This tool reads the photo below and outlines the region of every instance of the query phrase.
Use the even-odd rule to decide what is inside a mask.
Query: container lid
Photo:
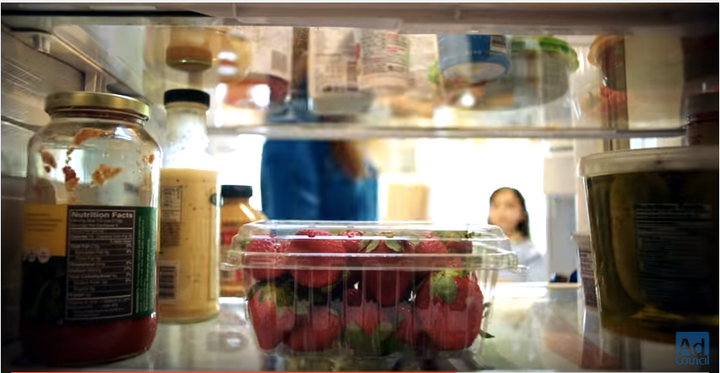
[[[251,186],[241,185],[221,185],[221,196],[224,198],[251,198],[253,194],[253,190]]]
[[[560,53],[568,61],[568,71],[573,72],[579,68],[579,62],[575,50],[566,42],[558,38],[547,36],[516,36],[512,38],[510,45],[510,49],[512,53],[518,53],[526,51],[532,51],[553,52]]]
[[[147,119],[150,117],[150,107],[142,101],[129,97],[110,93],[88,92],[61,92],[48,95],[45,101],[45,110],[49,115],[59,111],[86,108],[104,109],[124,112],[141,116]]]
[[[339,270],[360,270],[369,268],[387,270],[469,270],[519,270],[517,258],[507,238],[499,227],[473,224],[445,226],[421,222],[354,222],[271,220],[266,220],[243,225],[233,240],[232,247],[222,267],[226,269],[251,268],[295,269],[299,267],[316,269],[332,267]],[[271,243],[276,250],[253,250],[253,242]]]
[[[204,91],[192,89],[173,89],[165,92],[164,97],[164,105],[169,105],[169,104],[182,102],[187,103],[195,103],[200,104],[208,108],[210,107],[210,95]]]
[[[671,147],[647,149],[616,151],[596,154],[584,157],[580,161],[578,168],[581,177],[592,177],[615,174],[656,171],[680,171],[703,170],[718,170],[718,146],[694,146],[692,147]]]
[[[598,59],[604,50],[609,46],[615,43],[620,42],[624,40],[624,36],[612,35],[601,35],[596,37],[592,44],[591,44],[587,59],[592,65],[597,66],[598,64]]]

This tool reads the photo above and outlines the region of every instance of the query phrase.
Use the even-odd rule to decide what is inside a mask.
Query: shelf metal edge
[[[688,33],[717,32],[717,18],[713,18],[718,6],[712,4],[607,4],[576,3],[556,4],[476,4],[440,3],[422,4],[406,3],[384,4],[361,4],[345,3],[301,4],[243,3],[191,3],[179,4],[157,3],[142,3],[140,7],[129,4],[122,6],[92,3],[35,6],[27,4],[19,5],[3,4],[4,19],[27,23],[27,19],[49,18],[53,24],[91,24],[222,25],[243,24],[321,27],[397,28],[406,33],[446,33],[470,31],[513,33],[595,34],[600,33],[640,34],[645,33]]]
[[[482,138],[520,138],[543,139],[615,139],[680,137],[685,135],[685,128],[641,129],[572,128],[528,127],[478,127],[474,128],[466,127],[427,127],[371,126],[363,125],[323,123],[317,124],[268,125],[208,128],[208,135],[215,136],[259,135],[267,138],[278,139],[340,140],[345,139],[409,138],[448,138],[459,139]]]

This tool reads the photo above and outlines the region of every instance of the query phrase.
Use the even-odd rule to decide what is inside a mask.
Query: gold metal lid
[[[115,94],[94,92],[61,92],[48,95],[45,101],[45,111],[49,114],[63,110],[68,110],[80,108],[88,108],[105,109],[125,112],[141,116],[147,119],[150,115],[150,107],[142,101],[129,97]]]

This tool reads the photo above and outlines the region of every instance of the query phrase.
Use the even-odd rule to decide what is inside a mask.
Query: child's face
[[[517,226],[524,218],[524,213],[520,202],[513,192],[508,190],[504,190],[497,193],[491,202],[488,220],[489,220],[490,224],[501,227],[506,234],[508,234],[515,231]]]

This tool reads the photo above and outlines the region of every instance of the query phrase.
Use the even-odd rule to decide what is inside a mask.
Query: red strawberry
[[[362,288],[369,298],[378,302],[381,306],[385,307],[394,306],[408,289],[412,285],[413,277],[411,273],[406,271],[390,270],[365,270],[362,276]],[[396,265],[402,262],[402,258],[389,258],[383,255],[392,254],[401,254],[411,247],[407,241],[387,240],[364,240],[360,242],[360,252],[367,253],[380,256],[381,257],[363,258],[362,264],[368,267],[384,267]]]
[[[421,254],[428,255],[430,258],[416,258],[417,267],[428,269],[434,269],[441,270],[446,268],[450,258],[447,257],[448,251],[444,244],[439,240],[433,237],[428,237],[423,239],[415,244],[413,252],[416,254]]]
[[[361,283],[361,288],[369,298],[376,301],[383,307],[388,307],[396,305],[411,286],[413,282],[413,274],[407,271],[387,270],[368,270],[363,272],[363,279]]]
[[[472,242],[468,241],[459,240],[457,241],[446,241],[445,244],[449,252],[454,253],[461,254],[465,254],[472,253],[473,247]]]
[[[388,254],[395,255],[410,251],[411,246],[410,246],[409,242],[402,240],[361,240],[359,243],[359,252],[362,253],[373,254],[373,257],[363,258],[361,261],[363,266],[378,267],[385,267],[395,265],[403,260],[401,257],[389,257]]]
[[[377,303],[370,301],[364,301],[361,294],[356,289],[350,289],[346,294],[344,305],[344,324],[345,336],[348,344],[360,350],[377,352],[381,351],[382,344],[392,333],[392,325],[381,311]]]
[[[434,347],[439,350],[459,350],[469,347],[480,333],[483,310],[483,295],[475,279],[458,271],[445,271],[433,274],[421,287],[416,298],[416,313],[424,329],[427,333]]]
[[[295,322],[295,315],[292,309],[293,299],[293,293],[287,288],[266,283],[258,287],[251,289],[248,302],[248,308],[253,328],[260,348],[264,350],[270,350],[274,348],[282,341],[286,334],[292,330]]]
[[[287,269],[282,268],[286,263],[286,257],[283,255],[287,248],[287,242],[283,241],[277,241],[269,239],[254,239],[246,246],[244,251],[247,253],[265,253],[263,254],[251,254],[243,257],[243,263],[248,269],[250,276],[257,280],[268,280],[277,278],[287,273]]]
[[[395,333],[395,337],[399,340],[411,346],[414,346],[421,341],[421,330],[418,324],[410,304],[404,302],[397,305],[397,316]]]
[[[334,283],[338,278],[347,260],[343,257],[302,256],[300,257],[288,257],[288,263],[297,269],[291,270],[291,274],[297,283],[305,287],[316,288],[326,287]],[[310,238],[296,238],[291,241],[287,250],[289,253],[306,254],[344,254],[345,250],[342,244],[337,239],[325,239],[321,237],[332,236],[329,232],[318,230],[302,230],[296,233],[297,236],[306,236]],[[317,266],[330,267],[335,267],[338,269],[309,269]]]
[[[434,236],[442,240],[445,245],[449,253],[463,254],[472,253],[472,242],[468,240],[472,238],[471,234],[466,231],[439,231],[434,233]]]
[[[364,236],[362,232],[354,230],[347,230],[339,233],[338,236],[346,236],[350,239],[344,239],[342,242],[346,252],[351,253],[355,253],[359,252],[359,245],[360,239],[354,237],[359,237]]]
[[[341,327],[341,323],[340,318],[335,311],[328,307],[314,307],[311,312],[307,320],[291,332],[285,340],[286,345],[293,350],[302,352],[311,351],[322,351],[331,347],[340,335]]]
[[[361,307],[364,302],[363,295],[359,290],[355,289],[348,289],[345,293],[344,299],[344,303],[345,307]]]

